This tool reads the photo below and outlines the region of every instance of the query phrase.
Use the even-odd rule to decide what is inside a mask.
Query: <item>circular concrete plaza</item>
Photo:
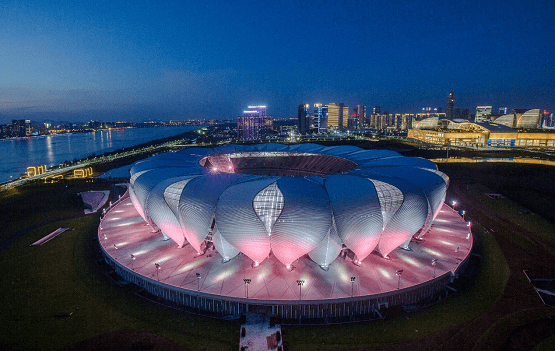
[[[179,304],[222,315],[235,315],[253,310],[253,306],[265,306],[267,312],[284,317],[296,318],[302,316],[315,318],[369,313],[384,304],[390,305],[415,303],[440,291],[457,275],[469,256],[473,243],[470,227],[456,211],[444,203],[433,224],[422,240],[412,240],[409,250],[398,248],[391,252],[387,260],[375,252],[356,265],[351,251],[345,250],[325,271],[306,255],[293,262],[293,269],[289,270],[272,255],[255,267],[246,255],[240,254],[226,263],[210,243],[201,255],[188,244],[180,248],[171,240],[164,239],[160,232],[154,232],[138,213],[127,193],[106,214],[101,221],[98,231],[99,241],[105,257],[119,275],[145,288],[148,292]]]

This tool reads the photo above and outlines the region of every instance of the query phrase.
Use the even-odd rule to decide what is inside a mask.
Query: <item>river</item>
[[[0,141],[0,183],[18,178],[21,174],[25,173],[28,166],[46,165],[48,169],[68,161],[85,158],[94,154],[98,155],[126,147],[130,147],[158,139],[175,136],[185,132],[203,127],[198,125],[183,126],[140,128],[132,128],[120,130],[107,130],[84,133],[51,135],[35,137],[28,139],[8,139]]]

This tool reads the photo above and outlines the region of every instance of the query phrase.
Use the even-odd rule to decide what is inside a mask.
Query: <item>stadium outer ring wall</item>
[[[463,260],[454,274],[450,271],[433,279],[421,284],[380,294],[333,299],[317,300],[260,300],[244,298],[239,298],[210,294],[172,286],[147,277],[131,270],[120,263],[107,252],[102,245],[99,245],[107,263],[114,269],[115,273],[127,281],[136,284],[150,294],[182,307],[186,310],[215,317],[237,316],[249,312],[264,313],[286,319],[303,319],[328,321],[335,319],[339,321],[349,320],[354,316],[366,316],[370,315],[383,306],[388,307],[400,305],[413,305],[440,292],[466,267],[470,254]],[[128,196],[127,192],[120,200],[124,200]],[[99,228],[97,238],[100,238],[101,233]]]

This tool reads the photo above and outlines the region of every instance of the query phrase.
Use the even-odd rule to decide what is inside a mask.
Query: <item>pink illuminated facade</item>
[[[362,261],[374,252],[386,258],[396,248],[408,248],[411,239],[425,234],[438,214],[444,201],[449,180],[432,162],[424,159],[404,157],[395,152],[383,150],[365,150],[351,146],[326,147],[313,144],[286,145],[264,144],[251,146],[229,145],[211,149],[193,148],[178,152],[158,155],[137,163],[132,167],[129,193],[132,204],[143,219],[154,229],[173,240],[179,248],[188,244],[200,253],[207,243],[212,243],[224,262],[230,261],[241,252],[257,266],[272,255],[287,268],[304,255],[326,270],[341,253],[348,250],[356,255],[356,260]]]

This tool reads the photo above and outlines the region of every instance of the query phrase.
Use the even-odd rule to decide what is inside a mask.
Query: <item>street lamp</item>
[[[251,282],[251,279],[245,279],[247,278],[243,279],[246,286],[246,296],[248,299],[248,287]]]
[[[133,265],[133,261],[135,260],[135,256],[132,254],[130,254],[131,260],[132,260],[131,263],[132,270],[134,270]]]
[[[436,266],[438,259],[436,258],[432,260],[433,272],[433,276],[435,279],[436,274],[435,276],[435,272]]]
[[[155,263],[156,271],[157,275],[157,279],[159,282],[159,270],[161,269],[161,265],[157,263]]]
[[[403,272],[402,268],[401,270],[396,270],[396,274],[398,277],[398,289],[400,288],[400,284],[401,276]]]
[[[198,291],[200,291],[200,283],[201,275],[200,273],[196,273],[196,277],[198,282]]]
[[[300,291],[299,300],[303,299],[302,298],[302,287],[305,282],[305,280],[298,280],[296,281],[298,285],[300,290],[298,291]]]
[[[354,295],[354,284],[356,279],[357,278],[353,276],[353,277],[350,278],[352,286],[352,298]]]
[[[464,210],[460,213],[462,213],[462,217],[464,221],[465,210]]]
[[[452,205],[453,209],[455,209],[457,204],[457,201],[452,201]]]

